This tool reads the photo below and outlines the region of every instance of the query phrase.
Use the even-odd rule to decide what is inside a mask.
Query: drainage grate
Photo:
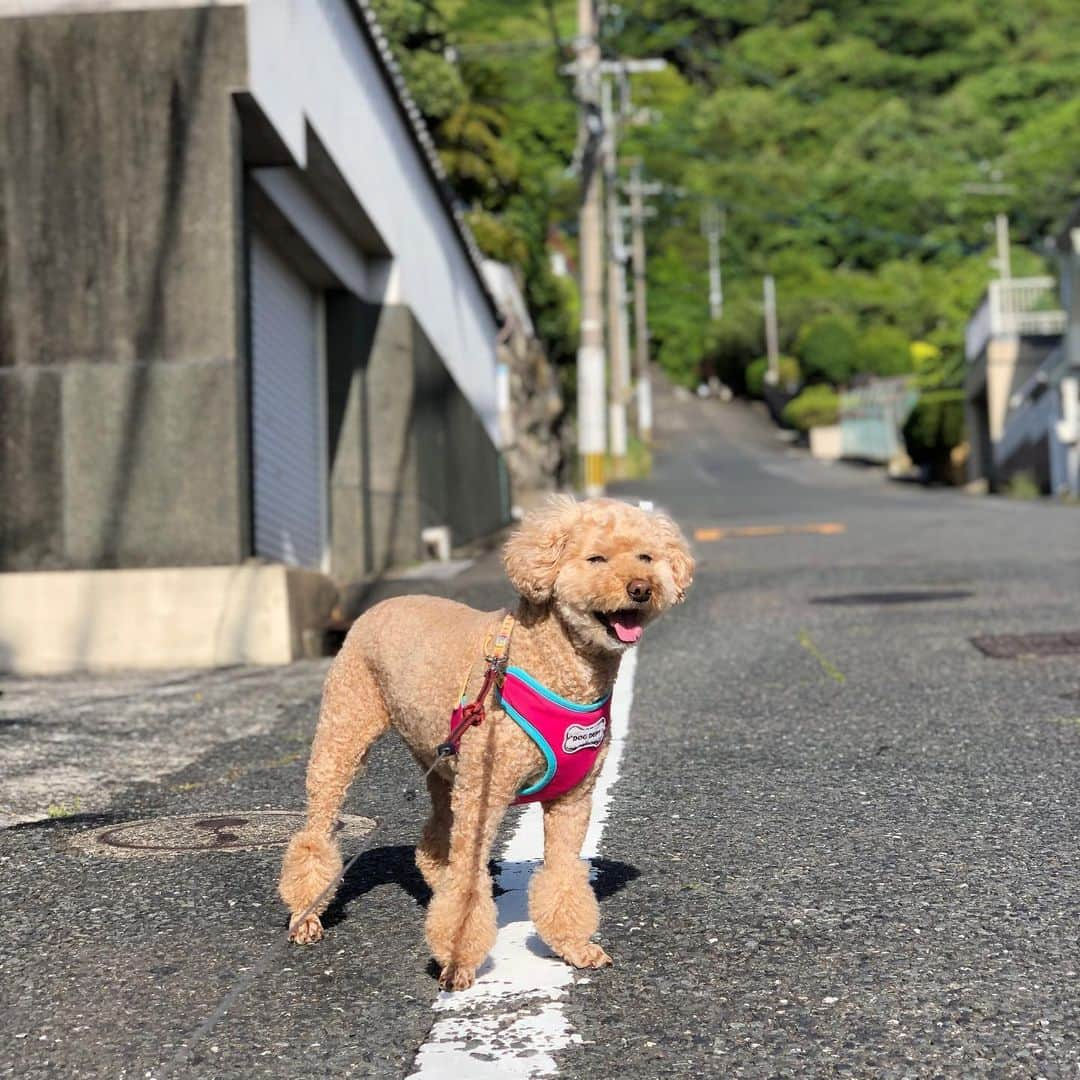
[[[1070,654],[1080,654],[1080,631],[1067,631],[1063,632],[1013,635],[979,636],[971,639],[973,645],[988,657],[998,659],[1012,659]]]
[[[962,600],[972,597],[974,593],[969,590],[956,589],[952,590],[917,590],[839,594],[812,598],[810,603],[837,606],[860,606],[895,605]]]
[[[305,821],[304,813],[279,811],[242,811],[238,814],[199,814],[139,820],[87,830],[74,836],[70,842],[71,848],[88,853],[123,857],[179,855],[183,854],[254,851],[284,846]],[[364,838],[377,824],[373,819],[354,815],[342,815],[335,830],[342,840]]]

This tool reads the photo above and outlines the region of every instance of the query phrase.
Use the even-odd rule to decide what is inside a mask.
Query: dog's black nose
[[[627,592],[631,599],[639,603],[647,602],[651,598],[652,592],[651,586],[648,582],[641,579],[634,579],[629,582],[627,586]]]

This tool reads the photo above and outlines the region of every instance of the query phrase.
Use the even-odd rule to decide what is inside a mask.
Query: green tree
[[[905,334],[896,327],[885,325],[874,325],[859,337],[857,349],[859,370],[880,376],[894,376],[910,373],[913,369],[913,360],[911,350],[911,343]]]
[[[806,378],[841,384],[858,371],[908,373],[899,342],[923,341],[938,349],[939,390],[957,390],[966,321],[991,275],[994,213],[1007,211],[1013,224],[1013,274],[1045,272],[1042,238],[1060,227],[1080,191],[1080,99],[1075,90],[1080,61],[1080,5],[1074,0],[801,0],[643,0],[607,8],[600,41],[607,55],[664,56],[667,70],[633,78],[634,105],[652,111],[653,123],[623,127],[622,153],[642,160],[647,177],[665,184],[647,228],[652,355],[679,381],[689,385],[710,371],[741,390],[748,365],[762,354],[761,275],[775,275],[782,351],[800,356],[812,341]],[[545,256],[549,235],[558,234],[574,257],[579,180],[567,171],[575,147],[577,111],[565,66],[573,57],[576,5],[567,0],[376,0],[378,8],[484,249],[521,267],[537,323],[558,357],[573,357],[576,296],[571,282],[554,282]],[[722,320],[709,318],[707,250],[700,229],[701,206],[717,200],[727,208],[727,230],[722,243],[725,301]],[[1011,183],[1011,194],[986,196],[973,183]],[[934,429],[954,437],[952,419]]]
[[[812,320],[805,325],[797,340],[797,351],[802,370],[808,382],[822,382],[837,386],[847,384],[859,368],[857,331],[854,322],[847,317],[835,315],[822,315]]]

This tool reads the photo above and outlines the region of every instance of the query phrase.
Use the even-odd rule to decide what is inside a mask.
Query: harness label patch
[[[568,727],[564,736],[563,749],[565,753],[571,754],[584,749],[592,749],[600,746],[603,740],[606,728],[606,720],[602,718],[588,726],[573,724]]]

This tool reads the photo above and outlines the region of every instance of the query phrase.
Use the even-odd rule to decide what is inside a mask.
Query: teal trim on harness
[[[564,708],[577,712],[585,713],[598,709],[608,701],[611,695],[606,695],[592,704],[581,705],[565,699],[549,689],[523,670],[515,666],[507,667],[507,673],[512,673],[520,680],[524,682],[550,701]]]
[[[556,772],[557,764],[555,755],[547,741],[539,731],[512,706],[503,700],[500,695],[499,704],[503,709],[533,740],[542,752],[546,761],[546,770],[540,779],[530,786],[519,791],[518,796],[530,796],[536,794],[549,784]]]

